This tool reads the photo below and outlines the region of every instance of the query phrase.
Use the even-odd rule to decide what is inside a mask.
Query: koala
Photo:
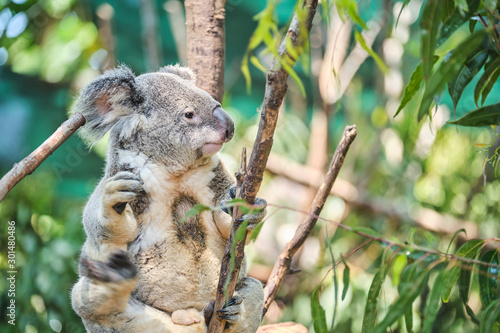
[[[231,118],[209,94],[195,86],[196,76],[190,69],[176,65],[163,67],[157,72],[136,76],[125,66],[104,73],[81,91],[72,108],[72,112],[81,112],[87,121],[82,134],[92,143],[110,131],[109,144],[104,175],[89,200],[83,212],[83,224],[87,237],[82,249],[79,270],[80,279],[73,287],[71,296],[73,309],[80,315],[88,332],[96,333],[113,332],[206,332],[210,317],[216,314],[228,321],[224,332],[255,332],[260,324],[264,298],[262,284],[257,280],[246,276],[244,264],[239,275],[235,294],[221,311],[212,312],[225,245],[231,229],[231,217],[222,210],[208,211],[186,218],[186,214],[196,203],[218,207],[234,196],[234,181],[216,154],[234,135],[234,124]],[[250,228],[263,219],[265,211],[246,217]],[[259,199],[258,204],[265,205],[265,200]]]

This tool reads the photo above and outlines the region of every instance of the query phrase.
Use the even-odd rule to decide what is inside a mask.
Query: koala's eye
[[[189,111],[185,113],[184,116],[184,117],[188,119],[192,119],[195,115],[194,112]]]

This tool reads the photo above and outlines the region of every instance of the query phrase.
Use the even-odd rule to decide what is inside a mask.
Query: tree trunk
[[[187,39],[187,66],[194,70],[197,75],[197,86],[202,89],[208,92],[213,98],[222,103],[224,91],[225,44],[225,9],[224,11],[225,0],[185,0],[186,17]]]

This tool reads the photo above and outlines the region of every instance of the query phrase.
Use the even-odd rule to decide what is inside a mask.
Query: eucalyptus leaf
[[[418,272],[416,270],[412,272],[411,276],[413,281],[403,292],[393,304],[391,304],[384,319],[376,326],[373,332],[376,333],[385,333],[389,327],[401,317],[411,311],[412,305],[416,298],[421,294],[423,289],[427,285],[429,274],[429,269],[425,269]]]
[[[433,325],[436,319],[439,309],[441,305],[441,294],[444,283],[445,274],[442,270],[437,276],[433,284],[428,297],[426,306],[424,312],[422,328],[421,333],[431,333]]]
[[[325,311],[321,305],[319,299],[319,295],[318,293],[321,286],[318,286],[313,292],[311,298],[311,309],[313,321],[314,331],[317,333],[327,333],[327,327]]]
[[[496,300],[489,304],[489,305],[483,312],[480,319],[480,333],[488,333],[492,332],[493,327],[500,313],[500,300]]]
[[[364,313],[362,329],[362,333],[373,332],[376,324],[377,314],[377,306],[381,289],[386,277],[389,267],[389,265],[385,263],[383,259],[382,264],[376,273],[373,279],[369,290]]]
[[[436,71],[428,81],[425,88],[421,104],[418,113],[418,120],[420,121],[429,111],[431,104],[434,99],[434,96],[440,94],[444,88],[447,82],[449,82],[458,72],[465,61],[479,46],[483,41],[486,35],[486,31],[484,29],[474,33],[456,47],[445,61],[444,60]]]
[[[349,287],[350,277],[350,269],[348,265],[344,262],[344,266],[343,279],[343,289],[342,293],[341,300],[344,300],[347,293]]]
[[[355,38],[356,40],[363,49],[372,57],[379,68],[383,73],[388,73],[389,70],[387,66],[381,58],[374,52],[372,48],[367,45],[361,33],[355,29]]]
[[[448,90],[453,102],[454,112],[455,113],[458,102],[465,88],[472,80],[477,74],[484,65],[488,57],[489,53],[489,49],[488,44],[489,39],[487,35],[485,38],[486,42],[471,55],[461,67],[459,71],[455,77],[448,83]]]
[[[456,261],[449,262],[449,264],[447,269],[444,274],[444,285],[442,289],[442,298],[444,303],[447,303],[449,301],[452,288],[456,283],[459,278],[460,272],[460,262]],[[456,254],[457,257],[466,258],[473,258],[476,254],[481,249],[484,244],[484,240],[480,239],[475,239],[467,242],[461,246],[458,250]]]
[[[480,296],[483,306],[487,307],[492,302],[498,299],[499,288],[500,270],[498,266],[499,262],[498,249],[487,250],[480,258],[480,261],[484,262],[491,265],[495,265],[497,267],[482,265],[478,265],[478,278],[480,290]]]
[[[500,125],[500,103],[491,105],[485,106],[469,112],[460,118],[454,121],[449,121],[448,124],[454,124],[464,126],[478,127],[496,125]]]
[[[422,59],[423,65],[423,71],[422,71],[424,80],[427,81],[431,75],[433,64],[432,60],[434,57],[434,53],[436,45],[437,36],[440,25],[440,17],[443,6],[441,6],[439,0],[429,0],[425,2],[420,20],[421,36]]]
[[[475,88],[474,95],[474,99],[477,106],[478,106],[479,97],[482,96],[481,104],[484,104],[484,102],[494,84],[497,81],[500,74],[500,56],[497,55],[493,60],[488,62],[485,67],[484,73],[480,78]]]

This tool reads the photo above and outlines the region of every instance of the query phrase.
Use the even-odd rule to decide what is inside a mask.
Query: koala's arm
[[[109,257],[113,250],[119,249],[125,251],[128,243],[134,240],[137,234],[137,222],[129,203],[134,200],[140,191],[142,191],[142,183],[138,177],[132,173],[121,171],[111,178],[103,178],[86,205],[83,216],[83,222],[87,235],[86,252],[89,257],[94,260],[103,260]]]

